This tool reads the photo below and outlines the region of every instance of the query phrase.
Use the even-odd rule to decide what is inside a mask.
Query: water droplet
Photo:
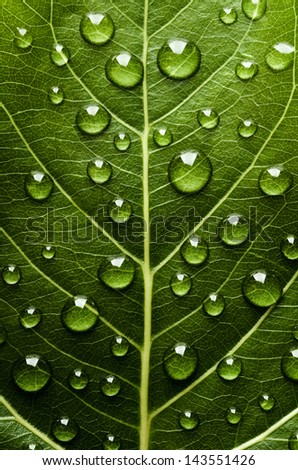
[[[285,353],[281,361],[281,368],[283,373],[285,377],[293,381],[298,381],[298,349],[297,347],[293,347],[293,348],[288,351],[290,352]]]
[[[55,438],[61,442],[69,442],[73,440],[77,435],[79,431],[79,428],[77,424],[74,420],[68,418],[68,417],[64,416],[54,421],[53,425],[52,426],[52,431]]]
[[[264,170],[260,173],[259,180],[259,185],[261,190],[267,195],[273,196],[277,196],[285,194],[291,187],[293,182],[293,178],[290,172],[280,165],[275,165],[277,166],[272,166]]]
[[[286,259],[293,260],[297,260],[298,258],[298,242],[297,238],[293,235],[288,235],[281,243],[281,250]]]
[[[44,450],[43,446],[41,444],[35,443],[30,443],[26,446],[24,446],[23,450]]]
[[[67,300],[62,310],[61,314],[61,318],[63,325],[73,332],[79,333],[88,331],[95,326],[98,319],[98,313],[97,308],[95,304],[91,299],[83,295],[79,295]]]
[[[22,326],[27,329],[36,327],[40,322],[42,317],[42,313],[40,309],[36,308],[37,307],[30,306],[25,309],[21,312],[19,316],[19,320]]]
[[[235,406],[231,406],[227,411],[226,414],[226,418],[227,422],[233,425],[235,425],[239,423],[241,419],[242,415],[241,411],[238,410]]]
[[[35,170],[37,171],[31,171],[29,175],[26,176],[25,181],[25,190],[28,196],[34,200],[38,201],[42,201],[50,197],[52,193],[53,189],[53,182],[49,175],[48,175],[42,171]]]
[[[201,55],[200,51],[194,42],[183,39],[171,39],[164,43],[158,53],[157,59],[157,63],[160,70],[165,76],[174,79],[181,80],[186,79],[194,75],[200,69]]]
[[[70,56],[69,50],[64,46],[60,44],[55,44],[51,53],[51,59],[54,64],[58,66],[63,66],[69,62]]]
[[[196,350],[185,343],[181,342],[170,348],[165,353],[163,362],[167,375],[171,378],[175,380],[184,380],[189,378],[195,371],[197,367],[198,363],[198,358]]]
[[[288,446],[289,450],[298,450],[298,430],[297,430],[293,433],[292,433],[288,440]]]
[[[107,43],[113,38],[115,30],[114,24],[111,18],[108,14],[104,13],[96,12],[88,12],[81,20],[80,27],[80,31],[83,38],[88,42],[92,44],[98,45],[102,45]]]
[[[207,314],[211,316],[217,316],[223,313],[223,312],[225,308],[225,301],[224,297],[220,294],[216,293],[212,293],[208,295],[208,297],[204,300],[203,305],[204,309]]]
[[[234,380],[238,378],[241,372],[242,368],[242,364],[240,359],[233,356],[229,356],[220,361],[220,362],[217,367],[217,372],[220,377],[225,380],[230,381]]]
[[[0,322],[0,345],[4,344],[6,342],[7,338],[7,332],[5,327],[2,322],[1,324]]]
[[[266,56],[266,62],[269,67],[274,71],[283,71],[289,68],[293,65],[295,52],[295,47],[287,43],[278,43],[271,47],[269,51]]]
[[[153,139],[156,145],[160,147],[166,147],[170,145],[173,141],[173,136],[171,131],[165,127],[161,127],[161,128],[155,130],[153,134]]]
[[[105,68],[106,76],[112,83],[121,88],[130,89],[135,87],[141,83],[143,78],[143,65],[141,61],[136,57],[128,52],[122,52],[112,57],[107,62]]]
[[[260,307],[268,307],[276,303],[281,298],[283,291],[281,284],[279,280],[274,274],[266,272],[265,270],[257,270],[247,275],[243,282],[242,287],[243,294],[246,299],[254,305]]]
[[[110,114],[102,107],[95,103],[83,107],[79,110],[76,116],[76,123],[79,129],[84,133],[90,135],[97,135],[101,133],[109,126],[111,118]]]
[[[179,192],[186,194],[194,194],[202,190],[210,180],[212,172],[212,166],[209,158],[201,152],[193,151],[186,151],[188,152],[183,152],[172,159],[169,165],[169,179],[174,188]]]
[[[131,144],[131,139],[129,135],[123,132],[121,132],[115,136],[114,139],[114,144],[117,150],[123,152],[127,151]]]
[[[105,450],[118,450],[120,447],[121,443],[120,439],[115,436],[111,434],[108,434],[107,437],[108,438],[104,441],[103,446]]]
[[[171,278],[170,285],[173,292],[176,296],[180,297],[184,296],[190,291],[192,284],[191,278],[186,274],[179,273],[175,273]]]
[[[127,288],[132,282],[134,278],[135,272],[135,267],[134,263],[131,259],[124,255],[119,255],[105,258],[101,264],[98,271],[98,276],[101,281],[107,286],[111,288],[119,290]]]
[[[296,340],[298,340],[298,325],[296,326],[295,326],[293,331],[293,335]]]
[[[105,396],[111,397],[115,396],[119,393],[121,388],[121,384],[120,380],[116,377],[112,375],[110,375],[103,378],[102,379],[100,383],[100,388],[102,392]]]
[[[257,75],[258,71],[258,66],[254,61],[250,60],[244,60],[242,61],[236,65],[236,74],[241,80],[246,81],[251,79]]]
[[[258,129],[258,127],[256,123],[255,123],[250,119],[246,119],[241,122],[238,127],[238,132],[241,137],[245,138],[249,138],[253,136],[254,136]]]
[[[269,411],[274,407],[275,403],[275,399],[272,395],[265,393],[264,393],[260,395],[258,401],[261,408],[265,411]]]
[[[198,122],[203,128],[208,129],[214,129],[219,123],[220,118],[219,117],[218,113],[214,110],[210,108],[205,108],[200,110],[199,109],[197,116]]]
[[[15,265],[9,265],[3,268],[2,274],[4,282],[8,285],[16,285],[21,279],[21,271],[19,267]]]
[[[221,240],[226,244],[230,246],[236,246],[241,244],[247,240],[249,233],[249,224],[247,220],[241,215],[237,214],[230,214],[229,216],[223,219],[220,223],[218,227],[218,234]]]
[[[121,198],[116,198],[109,204],[108,209],[109,215],[114,222],[119,223],[124,223],[130,218],[132,211],[132,206],[130,202]]]
[[[89,377],[87,373],[81,368],[75,368],[69,375],[68,380],[71,387],[76,390],[81,390],[85,389],[89,382]]]
[[[112,167],[109,162],[100,157],[92,160],[88,163],[87,169],[87,173],[91,180],[95,183],[99,184],[103,184],[107,182],[111,179],[112,173]]]
[[[187,411],[182,412],[179,417],[179,422],[181,427],[186,430],[194,430],[199,424],[200,420],[198,414],[193,412],[189,410],[185,410]]]
[[[249,19],[256,20],[262,18],[266,11],[267,5],[267,0],[242,0],[242,8],[244,13]]]
[[[32,45],[33,39],[31,33],[25,28],[21,28],[17,27],[17,30],[15,35],[14,42],[16,46],[22,49],[26,49],[30,47]]]
[[[42,255],[45,259],[49,260],[54,258],[56,254],[56,248],[50,245],[46,245],[48,246],[43,247],[42,251]]]
[[[112,341],[111,346],[111,350],[114,356],[121,357],[125,356],[127,353],[129,349],[129,342],[124,338],[120,336],[116,336]]]
[[[209,253],[209,248],[207,243],[199,236],[193,234],[182,246],[180,251],[181,255],[185,262],[191,265],[196,266],[200,265],[207,260]]]
[[[64,99],[64,92],[58,86],[54,86],[52,87],[51,87],[48,93],[49,98],[52,103],[56,105],[58,105],[62,103]]]
[[[23,357],[16,362],[13,367],[12,371],[12,375],[16,385],[24,391],[29,392],[35,392],[39,391],[45,387],[48,383],[51,377],[51,369],[49,364],[47,360],[37,354],[30,354]]]
[[[220,9],[219,17],[222,22],[227,25],[229,25],[234,24],[237,20],[238,16],[236,11],[235,8],[231,7],[224,7],[221,11]]]

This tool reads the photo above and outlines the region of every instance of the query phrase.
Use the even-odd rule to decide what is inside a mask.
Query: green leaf
[[[236,0],[231,14],[223,1],[170,0],[54,2],[4,0],[1,14],[2,80],[0,187],[1,251],[0,337],[1,385],[0,448],[48,448],[91,449],[118,447],[125,449],[294,449],[298,427],[297,304],[297,117],[296,57],[297,6],[294,0],[273,0],[256,5],[250,0]],[[84,16],[90,11],[95,15],[90,21]]]

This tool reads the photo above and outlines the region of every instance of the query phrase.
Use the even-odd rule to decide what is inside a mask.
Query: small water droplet
[[[226,414],[226,418],[227,422],[233,425],[235,425],[239,423],[241,419],[242,415],[241,411],[236,408],[235,406],[231,406],[227,411]]]
[[[234,24],[237,20],[238,16],[236,11],[235,8],[231,7],[225,7],[220,10],[219,17],[223,24],[229,25]]]
[[[42,248],[42,253],[41,251],[43,258],[49,260],[54,258],[56,254],[56,248],[50,245],[46,245],[46,246]]]
[[[114,24],[112,19],[107,13],[93,12],[88,12],[81,20],[80,27],[80,31],[83,38],[88,42],[92,44],[98,45],[102,45],[107,43],[113,38],[115,30]]]
[[[121,198],[117,198],[110,202],[108,208],[109,215],[114,222],[119,223],[125,223],[130,217],[132,213],[132,206],[130,202]]]
[[[42,313],[40,309],[32,306],[25,308],[19,315],[19,320],[22,326],[27,329],[36,327],[40,322],[42,318]]]
[[[281,284],[279,280],[274,274],[266,272],[265,270],[257,270],[247,275],[243,282],[242,287],[243,294],[246,299],[254,305],[260,307],[268,307],[276,303],[281,298],[283,291]]]
[[[48,93],[48,96],[50,100],[53,104],[58,105],[62,103],[64,99],[64,93],[62,89],[57,86],[52,86],[54,87],[51,87]]]
[[[30,354],[16,361],[14,365],[12,370],[12,374],[14,381],[19,388],[26,392],[35,392],[39,391],[45,387],[48,383],[51,377],[51,367],[46,359],[37,354]]]
[[[52,180],[49,175],[48,175],[42,171],[34,170],[27,175],[25,179],[25,191],[29,197],[36,201],[42,201],[48,199],[52,193],[54,185]]]
[[[298,348],[296,347],[292,347],[288,352],[283,355],[281,362],[281,369],[285,377],[293,381],[298,381]]]
[[[121,384],[120,380],[116,377],[112,375],[111,375],[104,377],[100,382],[100,388],[102,392],[105,396],[111,397],[115,396],[119,393],[121,388]]]
[[[281,243],[281,250],[284,256],[289,260],[297,260],[298,258],[298,242],[297,238],[293,235],[288,235]]]
[[[121,443],[120,439],[115,436],[111,434],[108,434],[107,437],[108,438],[104,441],[103,446],[105,450],[117,450],[120,448],[121,444]]]
[[[120,336],[117,336],[112,340],[111,345],[111,350],[114,356],[118,357],[122,357],[126,355],[129,349],[129,343],[125,338]]]
[[[129,135],[123,132],[121,132],[115,136],[114,139],[114,144],[117,150],[123,152],[127,151],[131,144],[131,139]]]
[[[171,278],[170,284],[172,292],[177,296],[180,297],[184,296],[190,291],[192,284],[191,278],[186,274],[180,273],[175,273]]]
[[[225,380],[230,381],[234,380],[238,378],[241,372],[242,368],[242,364],[240,359],[233,356],[229,356],[220,361],[220,362],[217,367],[217,372],[220,377]]]
[[[203,263],[207,260],[209,253],[209,248],[207,242],[203,240],[200,236],[193,234],[182,246],[180,251],[181,255],[185,262],[193,266],[197,266]]]
[[[252,138],[250,137],[254,136],[258,129],[258,127],[256,123],[255,123],[250,119],[245,119],[239,124],[238,128],[238,132],[240,136],[247,139],[248,138]]]
[[[296,340],[298,340],[298,325],[296,326],[295,326],[293,331],[293,335]]]
[[[98,313],[97,308],[95,304],[91,299],[86,296],[79,295],[67,300],[62,310],[61,315],[61,320],[64,326],[73,332],[80,333],[88,331],[95,326],[98,319]]]
[[[112,167],[109,162],[100,157],[99,157],[92,160],[88,163],[87,169],[87,173],[91,180],[95,183],[99,184],[103,184],[107,182],[111,179],[112,175]]]
[[[198,111],[197,118],[198,122],[203,128],[208,129],[214,129],[219,123],[220,118],[219,117],[218,113],[214,110],[210,108],[205,108]]]
[[[298,450],[298,430],[297,430],[293,433],[292,433],[288,440],[288,446],[289,450]]]
[[[15,35],[14,42],[16,46],[22,49],[26,49],[30,47],[32,45],[33,39],[33,38],[30,32],[25,28],[21,28],[17,27],[16,33]]]
[[[225,308],[225,301],[224,297],[220,294],[216,293],[212,293],[208,295],[208,297],[204,300],[203,305],[204,309],[207,314],[211,316],[217,316],[222,314]]]
[[[135,266],[133,260],[122,254],[121,255],[108,257],[103,260],[99,267],[98,274],[99,279],[107,286],[114,289],[119,290],[127,288],[132,282],[134,278],[135,272]]]
[[[55,438],[61,442],[69,442],[73,440],[77,435],[79,431],[79,428],[77,424],[74,420],[68,418],[68,417],[65,416],[58,419],[56,419],[52,425],[52,432]]]
[[[199,424],[200,420],[198,414],[193,412],[189,410],[183,411],[185,412],[180,413],[179,419],[179,423],[182,428],[186,430],[194,430]]]
[[[135,87],[141,83],[143,79],[143,65],[141,61],[136,57],[130,53],[125,51],[118,54],[114,56],[108,60],[105,67],[106,77],[114,84],[120,88],[131,89]]]
[[[7,332],[5,327],[3,323],[1,321],[0,326],[0,346],[6,342],[7,338]]]
[[[21,279],[21,271],[19,267],[11,264],[12,265],[5,266],[3,269],[2,274],[4,282],[8,285],[16,285]]]
[[[171,131],[165,127],[161,127],[161,128],[155,130],[153,134],[153,139],[156,145],[160,147],[166,147],[170,145],[173,141],[173,136]]]
[[[35,443],[30,443],[26,446],[24,446],[23,450],[44,450],[43,446],[41,444]]]
[[[295,47],[287,43],[281,43],[283,42],[273,45],[266,56],[266,62],[269,67],[274,71],[278,72],[279,71],[283,71],[289,68],[293,65],[295,52]]]
[[[109,125],[111,120],[111,116],[106,110],[106,109],[95,103],[93,103],[88,105],[81,108],[78,112],[76,116],[76,123],[81,132],[90,135],[97,135],[103,132]]]
[[[58,66],[63,66],[67,64],[70,58],[70,54],[68,49],[64,46],[60,44],[55,44],[51,53],[51,59],[54,64]]]
[[[260,395],[258,401],[260,406],[264,411],[268,411],[272,410],[275,404],[275,398],[271,395],[267,393],[264,393]]]
[[[68,380],[71,387],[76,390],[81,390],[85,389],[89,382],[89,377],[87,373],[81,368],[75,368],[69,375]]]
[[[157,58],[157,63],[160,70],[166,77],[179,80],[187,79],[197,73],[200,67],[201,57],[200,51],[194,42],[183,39],[171,39],[166,41],[159,51]]]
[[[163,363],[167,374],[171,379],[178,380],[184,380],[189,378],[195,371],[197,367],[198,363],[198,356],[196,350],[185,343],[181,342],[172,347],[167,350],[164,356]]]
[[[248,18],[254,20],[258,20],[263,17],[266,11],[267,5],[267,0],[242,0],[242,8],[244,13],[247,17]]]
[[[264,170],[260,173],[259,180],[259,185],[262,192],[266,194],[272,196],[277,196],[285,194],[291,187],[293,182],[293,178],[291,173],[281,165],[275,165],[277,166],[272,166]]]
[[[179,192],[186,194],[194,194],[202,190],[210,180],[212,172],[212,166],[209,158],[201,152],[193,151],[186,151],[188,152],[183,152],[172,159],[169,165],[168,171],[169,175],[169,179],[174,188]]]
[[[241,80],[246,81],[251,79],[257,75],[258,71],[258,66],[254,61],[250,60],[244,60],[242,61],[236,65],[236,74]]]
[[[237,214],[230,214],[229,216],[223,219],[220,223],[218,227],[218,234],[221,240],[226,244],[230,246],[237,246],[243,243],[247,240],[249,233],[249,224],[247,220],[241,215]]]

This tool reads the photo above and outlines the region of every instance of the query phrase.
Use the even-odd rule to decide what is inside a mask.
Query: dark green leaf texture
[[[228,5],[222,0],[115,0],[111,1],[31,0],[1,0],[2,80],[0,183],[0,247],[1,269],[10,264],[21,267],[21,282],[8,286],[1,277],[0,318],[7,331],[7,341],[0,345],[1,378],[0,448],[26,448],[36,445],[44,448],[93,449],[104,448],[108,433],[120,439],[122,449],[288,449],[288,437],[298,431],[298,383],[285,377],[281,370],[281,357],[297,344],[292,332],[298,324],[297,261],[284,258],[279,246],[284,237],[297,234],[297,113],[296,61],[285,70],[273,72],[264,61],[273,44],[281,42],[296,46],[297,4],[294,0],[268,0],[266,13],[256,22],[244,15],[240,0],[232,1],[239,18],[232,26],[219,21],[219,11]],[[213,173],[209,183],[197,194],[183,195],[169,183],[168,166],[172,158],[189,149],[205,153],[212,163]],[[166,40],[180,38],[193,41],[201,51],[200,70],[185,81],[164,77],[157,65],[157,55]],[[266,308],[255,307],[242,297],[242,281],[249,272],[263,268],[279,277],[283,290],[281,301]],[[45,356],[53,372],[48,385],[38,392],[24,392],[13,382],[13,363],[29,353]],[[105,77],[105,64],[113,55],[128,50],[144,63],[143,83],[131,89],[118,88]],[[72,333],[61,323],[61,312],[67,300],[78,295],[89,296],[98,305],[99,317],[96,326],[85,333]],[[129,255],[136,268],[134,280],[124,291],[108,288],[98,278],[98,267],[109,255]],[[182,381],[169,378],[162,363],[166,350],[182,341],[197,351],[199,361],[194,374]],[[80,34],[80,19],[89,11],[109,13],[116,27],[113,39],[100,47],[87,43]],[[97,137],[80,133],[75,120],[80,107],[96,102],[106,108],[112,117],[109,127]],[[250,238],[238,246],[226,246],[216,235],[218,221],[232,213],[239,213],[250,220]],[[282,196],[269,196],[259,191],[258,176],[268,165],[283,165],[293,177],[293,186]],[[24,190],[24,179],[33,170],[46,172],[54,182],[53,194],[44,201],[33,201]],[[209,245],[209,258],[199,266],[188,265],[179,254],[182,244],[195,230]],[[87,174],[88,162],[99,155],[112,164],[113,176],[106,184],[93,184]],[[53,434],[52,423],[64,416],[75,421],[80,431],[70,443],[59,442]],[[241,375],[234,381],[221,380],[216,371],[218,362],[232,354],[242,361]],[[108,206],[117,196],[131,202],[133,213],[127,222],[116,224],[108,216]],[[221,292],[227,305],[220,316],[212,317],[203,312],[202,303],[210,292]],[[178,271],[190,275],[193,284],[188,294],[177,298],[170,289],[170,278]],[[197,110],[211,106],[221,118],[218,126],[211,130],[198,125]],[[252,59],[258,64],[258,75],[244,82],[235,75],[235,66],[242,60]],[[24,329],[18,317],[30,305],[42,310],[42,320],[36,327]],[[82,366],[91,380],[83,390],[72,389],[67,378],[71,371]],[[99,390],[102,379],[109,374],[121,380],[121,390],[115,397],[106,396]],[[55,42],[70,50],[70,61],[59,68],[49,58]],[[152,133],[162,125],[173,133],[173,144],[161,149],[154,142]],[[192,431],[181,428],[178,415],[187,410],[198,414],[201,423]],[[249,117],[258,124],[258,132],[248,140],[238,135],[238,124]],[[123,357],[113,356],[110,345],[117,335],[129,340],[129,352]],[[18,27],[28,29],[33,39],[32,46],[22,49],[13,41]],[[112,143],[117,133],[128,133],[132,144],[122,153]],[[52,104],[47,95],[52,86],[60,86],[66,97],[60,105]],[[257,403],[262,392],[275,396],[275,406],[267,413]],[[232,405],[243,412],[238,425],[226,422],[226,412]],[[57,255],[49,261],[40,254],[45,245],[54,245]]]

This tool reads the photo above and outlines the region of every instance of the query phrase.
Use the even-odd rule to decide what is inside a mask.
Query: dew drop
[[[153,139],[155,143],[158,147],[166,147],[170,145],[173,141],[173,136],[171,131],[165,127],[161,127],[161,128],[155,130],[153,134]]]
[[[181,342],[172,347],[168,348],[164,356],[163,363],[167,374],[171,379],[178,380],[184,380],[189,378],[195,371],[197,367],[198,363],[198,358],[196,350],[185,343]]]
[[[187,410],[181,413],[180,414],[179,419],[179,423],[182,428],[186,430],[194,430],[199,424],[200,420],[198,414],[193,412],[189,410]]]
[[[298,430],[297,430],[293,433],[292,433],[288,440],[288,446],[289,450],[298,450]]]
[[[48,93],[48,96],[50,100],[54,105],[58,105],[62,103],[64,99],[64,92],[58,86],[54,86],[52,87],[51,87]]]
[[[80,27],[80,31],[83,38],[88,42],[95,45],[101,45],[105,44],[111,40],[114,35],[115,29],[113,21],[109,15],[105,13],[95,12],[88,12],[81,20]]]
[[[42,313],[40,309],[32,306],[25,308],[20,314],[19,317],[20,324],[25,328],[28,329],[36,327],[40,322],[42,318]]]
[[[203,303],[203,306],[204,310],[208,315],[213,316],[217,316],[222,314],[225,308],[225,301],[224,297],[220,294],[216,293],[211,293],[206,298]]]
[[[42,248],[42,252],[41,253],[43,257],[44,258],[48,260],[52,259],[54,258],[56,254],[56,248],[50,245],[46,245],[46,246]]]
[[[264,170],[260,173],[259,180],[259,184],[261,191],[267,195],[273,196],[277,196],[285,194],[291,187],[293,182],[293,178],[290,172],[281,165],[275,165],[277,166],[272,166]]]
[[[242,415],[241,411],[238,410],[235,406],[231,406],[227,411],[226,414],[226,418],[227,422],[233,425],[235,425],[239,423],[241,419]]]
[[[266,62],[269,67],[274,71],[278,72],[279,71],[283,71],[289,68],[293,65],[295,52],[295,47],[287,43],[278,43],[271,47],[269,51],[266,56]]]
[[[258,127],[256,123],[255,123],[250,119],[246,119],[241,122],[238,127],[238,134],[242,137],[247,139],[248,138],[252,138],[250,137],[254,136],[258,129]]]
[[[183,297],[184,296],[190,291],[192,284],[191,278],[186,274],[180,273],[175,273],[171,278],[170,284],[172,292],[177,296],[179,297]]]
[[[75,368],[69,375],[68,380],[71,387],[76,390],[81,390],[85,389],[89,382],[89,377],[87,373],[81,368]]]
[[[297,238],[293,235],[288,235],[281,243],[281,250],[284,256],[289,260],[297,260],[298,258],[298,242]]]
[[[298,348],[296,347],[292,347],[288,352],[283,355],[281,362],[281,369],[285,377],[293,381],[297,382],[298,380]]]
[[[131,139],[129,135],[123,132],[121,132],[115,136],[114,139],[114,144],[117,150],[124,152],[128,150],[131,144]]]
[[[247,220],[241,215],[237,214],[230,214],[229,216],[223,219],[220,223],[218,227],[218,234],[221,240],[227,245],[231,246],[235,246],[239,245],[243,243],[247,240],[249,233],[249,224]]]
[[[121,88],[130,89],[134,88],[142,82],[143,76],[143,65],[141,61],[136,57],[128,52],[122,52],[112,57],[112,58],[107,61],[105,68],[106,76],[112,83]]]
[[[106,109],[95,103],[83,107],[79,110],[76,116],[76,123],[81,132],[90,135],[97,135],[103,132],[109,125],[111,120],[111,116],[106,110]]]
[[[210,108],[205,108],[198,111],[197,118],[198,122],[203,128],[208,129],[214,129],[219,123],[220,118],[219,117],[218,113],[214,110]]]
[[[229,25],[234,24],[237,20],[238,16],[236,11],[235,8],[231,7],[225,7],[220,10],[219,17],[223,24]]]
[[[23,450],[44,450],[43,446],[37,443],[29,443],[26,447],[25,445]]]
[[[186,151],[188,152],[183,152],[172,159],[169,165],[168,171],[169,175],[169,179],[174,188],[179,192],[186,194],[194,194],[202,190],[210,180],[212,172],[212,166],[209,158],[201,152],[193,151]]]
[[[51,369],[49,364],[47,360],[41,356],[37,354],[30,354],[16,361],[14,365],[12,370],[12,374],[14,381],[19,388],[26,392],[35,392],[39,391],[45,387],[48,383],[51,377]]]
[[[174,79],[181,80],[186,79],[194,75],[200,69],[201,55],[200,51],[194,42],[183,39],[171,39],[166,41],[159,51],[157,58],[157,63],[160,70],[165,76]]]
[[[127,288],[132,282],[134,278],[135,272],[135,266],[133,260],[124,255],[118,255],[105,258],[99,267],[98,274],[99,279],[107,286],[114,289],[119,290]]]
[[[54,185],[52,180],[49,175],[48,175],[42,171],[36,170],[29,173],[25,179],[25,190],[28,196],[32,199],[36,201],[41,201],[45,200],[50,197],[52,193]]]
[[[56,419],[52,425],[52,431],[55,438],[61,442],[69,442],[73,440],[77,435],[79,431],[79,428],[77,424],[74,420],[68,418],[68,417],[65,416],[58,419]]]
[[[268,307],[276,303],[281,298],[283,291],[281,284],[279,280],[274,274],[266,272],[265,270],[257,270],[247,275],[243,282],[242,287],[243,294],[246,299],[254,305],[258,307]]]
[[[181,255],[185,262],[193,266],[197,266],[203,263],[207,260],[209,253],[209,248],[207,243],[199,236],[193,234],[182,246],[180,251]]]
[[[244,13],[247,17],[248,18],[254,20],[258,20],[263,17],[266,11],[267,5],[267,0],[242,0],[242,8]]]
[[[217,372],[219,376],[223,379],[228,381],[232,381],[238,378],[241,372],[242,368],[242,364],[240,359],[233,356],[229,356],[220,361],[220,362],[217,367]]]
[[[111,179],[112,175],[112,167],[109,162],[100,157],[99,157],[92,160],[88,163],[87,169],[87,173],[91,180],[95,183],[99,184],[103,184],[107,182]]]
[[[2,272],[2,274],[4,282],[8,285],[16,285],[21,279],[21,271],[19,267],[11,264],[12,265],[5,266]]]
[[[125,338],[120,336],[117,336],[112,340],[111,345],[111,350],[114,356],[118,357],[122,357],[126,355],[129,349],[129,343]]]
[[[102,392],[105,396],[111,397],[115,396],[119,393],[121,388],[121,384],[120,380],[116,377],[112,375],[109,375],[105,377],[100,381],[100,388]]]
[[[70,58],[70,54],[68,49],[64,46],[60,44],[55,44],[51,53],[51,59],[54,64],[58,66],[63,66],[67,64]]]
[[[132,213],[132,206],[130,202],[121,198],[117,198],[110,202],[108,208],[109,215],[112,220],[117,223],[123,223],[127,222],[130,217]]]
[[[106,439],[103,444],[104,449],[107,450],[117,450],[120,448],[121,444],[121,443],[120,439],[115,436],[111,434],[108,434]]]
[[[1,322],[0,325],[0,346],[6,342],[7,338],[7,332],[5,327]]]
[[[241,80],[246,81],[251,79],[257,75],[258,71],[258,66],[254,61],[250,60],[244,60],[242,61],[236,65],[236,74]]]
[[[33,40],[33,38],[30,32],[25,28],[21,28],[17,27],[16,33],[15,35],[14,42],[17,47],[21,49],[25,49],[29,48],[32,44]]]
[[[97,308],[95,304],[91,299],[86,296],[79,295],[72,298],[68,299],[63,308],[61,314],[61,320],[64,326],[73,332],[78,333],[82,333],[88,331],[95,326],[98,319],[98,313]]]
[[[260,395],[258,401],[260,406],[264,411],[268,411],[272,410],[275,404],[275,398],[271,395],[267,393],[264,393]]]

